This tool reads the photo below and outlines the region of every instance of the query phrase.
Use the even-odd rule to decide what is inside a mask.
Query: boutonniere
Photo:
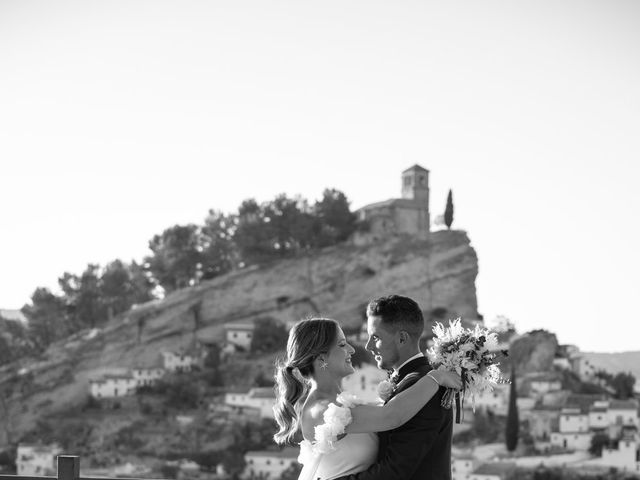
[[[389,400],[396,388],[396,383],[390,380],[383,380],[378,384],[377,391],[378,395],[381,400],[385,402]]]

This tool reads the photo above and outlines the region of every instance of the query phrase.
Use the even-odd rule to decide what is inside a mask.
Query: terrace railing
[[[118,478],[108,477],[80,477],[80,456],[63,455],[57,456],[57,476],[31,476],[9,475],[0,475],[0,480],[144,480],[142,479],[116,477]]]

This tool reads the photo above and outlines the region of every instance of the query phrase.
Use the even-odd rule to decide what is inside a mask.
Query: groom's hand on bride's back
[[[441,386],[448,388],[451,388],[459,390],[462,389],[462,379],[460,375],[455,372],[444,370],[432,370],[427,374],[430,376]]]

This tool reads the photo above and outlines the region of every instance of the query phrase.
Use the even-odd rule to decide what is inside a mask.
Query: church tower
[[[413,200],[425,206],[428,211],[429,205],[429,171],[417,164],[402,172],[402,198]]]

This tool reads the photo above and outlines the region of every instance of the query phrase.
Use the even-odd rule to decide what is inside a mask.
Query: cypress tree
[[[452,192],[450,188],[448,195],[444,215],[444,222],[450,231],[453,220],[454,209],[453,205],[452,196]]]
[[[507,451],[512,452],[517,448],[519,429],[519,419],[517,405],[516,374],[513,367],[511,374],[511,379],[510,392],[505,435]]]

